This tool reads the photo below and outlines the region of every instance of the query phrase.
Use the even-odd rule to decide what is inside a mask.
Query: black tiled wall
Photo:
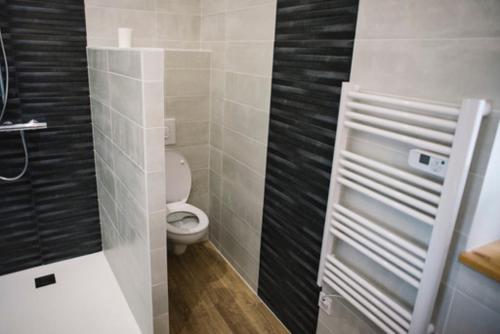
[[[319,288],[316,283],[327,200],[341,87],[342,82],[349,80],[358,5],[358,0],[278,0],[268,151],[259,280],[259,295],[293,333],[315,333],[318,311]]]
[[[18,181],[10,183],[0,182],[0,275],[60,260],[95,252],[101,250],[101,241],[95,177],[87,72],[84,0],[53,0],[49,1],[19,0],[0,0],[0,25],[4,34],[10,68],[11,85],[8,109],[3,121],[25,122],[34,119],[48,122],[49,129],[27,133],[30,164],[27,174]],[[23,151],[18,134],[0,133],[0,175],[9,176],[17,174],[23,167]]]

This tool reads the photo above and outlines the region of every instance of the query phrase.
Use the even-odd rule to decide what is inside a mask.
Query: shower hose
[[[2,96],[2,106],[0,114],[0,125],[2,124],[2,120],[6,109],[9,89],[9,71],[8,64],[2,33],[0,28],[0,44],[2,55],[4,60],[5,74],[5,84],[0,68],[0,85]],[[13,177],[6,177],[0,175],[0,180],[9,182],[19,180],[26,172],[29,164],[28,153],[24,131],[20,131],[21,140],[24,152],[24,166],[21,172],[17,175]]]

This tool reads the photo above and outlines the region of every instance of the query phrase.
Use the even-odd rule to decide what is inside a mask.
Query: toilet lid
[[[166,179],[166,203],[181,202],[186,202],[189,196],[191,188],[191,173],[189,165],[187,161],[180,153],[173,151],[166,151],[165,156],[165,161],[166,169],[165,173]]]

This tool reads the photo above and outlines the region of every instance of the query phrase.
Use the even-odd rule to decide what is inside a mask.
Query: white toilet
[[[187,203],[188,198],[191,190],[192,181],[190,168],[186,160],[180,153],[173,151],[167,151],[165,156],[166,166],[166,185],[167,219],[167,236],[169,244],[173,244],[173,250],[176,255],[184,253],[188,245],[198,242],[207,233],[209,222],[207,215],[201,210]]]

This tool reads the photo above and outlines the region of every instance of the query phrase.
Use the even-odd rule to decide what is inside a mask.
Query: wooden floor
[[[190,246],[182,256],[168,255],[170,334],[185,334],[212,333],[216,334],[235,333],[278,333],[289,333],[219,254],[211,243],[207,242]]]

